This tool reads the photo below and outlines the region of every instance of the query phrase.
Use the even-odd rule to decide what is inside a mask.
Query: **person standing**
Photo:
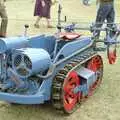
[[[37,17],[36,21],[34,25],[36,28],[39,28],[39,22],[42,17],[45,17],[46,19],[48,29],[49,28],[53,27],[50,25],[50,13],[52,2],[51,0],[36,0],[34,12],[34,16],[38,16]]]
[[[0,0],[0,16],[2,20],[1,20],[0,33],[0,37],[6,37],[7,28],[8,20],[7,14],[4,2],[7,0]]]
[[[114,0],[96,0],[96,4],[99,5],[99,6],[96,17],[95,26],[93,27],[100,28],[101,28],[103,24],[105,21],[106,19],[107,23],[107,27],[112,28],[113,28],[115,17],[114,2]],[[99,38],[100,34],[100,30],[95,30],[94,32],[95,36]],[[90,5],[88,4],[90,0],[83,0],[83,4],[86,5]],[[114,34],[115,33],[111,31],[110,33],[110,37],[112,37]]]
[[[103,24],[106,19],[107,22],[107,27],[111,28],[111,30],[114,24],[115,16],[114,4],[114,0],[97,0],[96,3],[100,5],[99,6],[97,13],[95,27],[99,27],[98,28],[102,27]],[[100,30],[96,30],[95,32],[97,37],[99,38],[100,34]],[[113,35],[112,30],[110,33],[110,37],[114,36]]]

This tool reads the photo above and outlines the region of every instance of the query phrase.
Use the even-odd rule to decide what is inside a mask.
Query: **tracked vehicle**
[[[0,100],[10,102],[8,103],[25,104],[42,104],[48,101],[52,101],[53,106],[57,109],[69,114],[75,111],[78,106],[90,96],[94,93],[95,89],[100,85],[102,81],[103,71],[103,62],[102,58],[98,53],[98,51],[106,49],[110,65],[114,63],[116,59],[116,44],[119,43],[118,38],[120,33],[120,29],[114,29],[115,33],[114,37],[112,38],[109,37],[109,34],[106,34],[104,41],[98,40],[94,34],[90,37],[79,34],[73,31],[81,27],[77,27],[73,24],[66,27],[61,26],[61,24],[58,24],[59,33],[52,35],[39,35],[30,37],[25,35],[23,36],[16,37],[0,38]],[[98,48],[95,42],[102,42],[106,44],[106,48]],[[100,29],[108,33],[111,30],[107,28],[103,28],[105,29]],[[63,27],[66,32],[60,32]],[[92,31],[98,28],[91,27]],[[112,52],[110,49],[112,46]]]

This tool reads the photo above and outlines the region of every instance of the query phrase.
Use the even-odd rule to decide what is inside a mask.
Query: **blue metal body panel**
[[[58,53],[55,58],[54,63],[58,61],[59,60],[59,56],[62,56],[60,55],[64,56],[64,58],[69,56],[70,55],[79,50],[86,47],[87,46],[89,46],[92,42],[91,38],[87,37],[81,37],[76,40],[72,42],[70,42],[66,44],[62,47]]]
[[[81,91],[82,91],[85,96],[86,94],[87,96],[88,92],[89,89],[91,85],[92,87],[92,85],[95,81],[97,77],[97,74],[94,72],[86,68],[82,67],[78,70],[77,71],[77,72],[80,77],[82,83],[81,84],[78,88],[80,88],[76,90]]]
[[[79,75],[86,80],[87,86],[88,89],[95,81],[96,79],[96,73],[86,68],[82,67],[77,71],[78,75]]]
[[[14,37],[4,38],[0,38],[0,53],[2,53],[8,50],[13,49],[23,48],[28,47],[28,37],[22,36],[20,37]]]
[[[37,36],[36,36],[29,38],[29,43],[28,43],[30,47],[35,48],[42,48],[47,51],[50,55],[53,53],[55,46],[56,42],[56,38],[54,36],[50,36],[41,35]]]
[[[39,94],[35,95],[26,95],[12,94],[8,93],[0,92],[0,100],[6,101],[11,103],[26,104],[37,104],[44,103],[45,99],[43,94],[37,95]]]
[[[7,102],[22,104],[37,104],[44,103],[46,101],[50,100],[51,92],[52,77],[51,77],[48,79],[44,80],[37,92],[34,94],[29,94],[23,95],[12,93],[10,93],[0,92],[0,100],[9,101]]]

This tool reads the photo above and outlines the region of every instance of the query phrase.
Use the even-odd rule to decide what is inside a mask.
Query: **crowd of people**
[[[115,16],[114,4],[114,0],[96,0],[96,3],[99,4],[99,9],[98,9],[95,23],[96,27],[101,27],[103,24],[105,20],[106,20],[108,24],[109,22],[108,27],[112,27],[114,22]],[[46,20],[46,24],[47,28],[52,28],[52,26],[50,22],[51,15],[50,14],[52,4],[56,3],[56,1],[52,2],[52,0],[36,0],[35,4],[34,15],[35,16],[37,16],[36,20],[34,24],[35,29],[36,28],[40,28],[39,21],[40,23],[41,18],[43,18],[43,16]],[[0,14],[1,20],[0,33],[0,37],[6,37],[7,30],[8,18],[6,10],[5,3],[6,0],[0,0]],[[101,32],[97,30],[96,33],[99,38],[100,33]],[[85,3],[89,1],[90,0],[83,0],[84,2]]]

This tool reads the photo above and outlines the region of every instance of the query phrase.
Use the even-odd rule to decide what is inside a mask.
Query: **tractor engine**
[[[45,50],[41,48],[28,48],[27,45],[27,40],[22,38],[18,39],[20,38],[8,39],[7,38],[5,39],[0,40],[0,75],[1,73],[0,80],[0,90],[5,92],[16,93],[26,93],[24,94],[29,93],[29,94],[33,93],[37,92],[37,90],[39,87],[42,80],[40,80],[37,76],[37,74],[44,75],[45,75],[48,70],[51,63],[51,59],[49,53]],[[30,93],[30,90],[32,92]]]
[[[50,56],[47,51],[43,50],[45,49],[31,48],[22,48],[24,49],[20,49],[15,51],[14,52],[12,55],[12,66],[14,71],[18,76],[22,78],[26,78],[30,76],[38,73],[43,74],[47,71],[50,65],[51,59],[50,61]]]

